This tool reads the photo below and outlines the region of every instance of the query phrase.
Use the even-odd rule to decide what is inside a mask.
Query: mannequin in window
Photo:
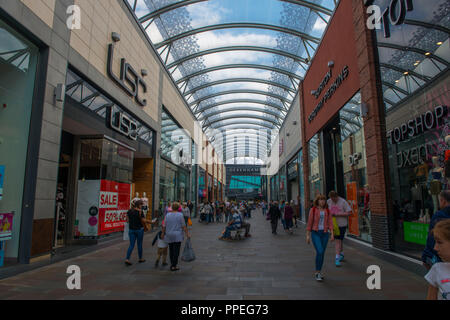
[[[148,211],[148,199],[145,191],[143,194],[143,197],[141,199],[143,202],[142,210],[143,210],[144,215],[147,215]]]
[[[448,186],[448,180],[450,177],[450,135],[449,135],[445,137],[446,148],[445,155],[445,176],[447,179],[447,183],[446,183]]]
[[[138,200],[141,200],[139,196],[139,194],[137,191],[135,194],[135,198],[132,199],[132,203],[134,203]]]
[[[439,157],[437,156],[433,156],[432,159],[432,164],[433,166],[429,173],[427,184],[429,194],[431,195],[433,200],[434,208],[438,208],[438,196],[442,189],[442,184],[444,177],[444,170],[439,164]]]

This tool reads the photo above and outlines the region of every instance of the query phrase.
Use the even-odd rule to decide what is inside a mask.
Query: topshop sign
[[[387,132],[387,137],[391,144],[396,144],[405,140],[409,138],[412,138],[442,125],[444,117],[448,115],[448,110],[447,106],[438,106],[432,111],[428,111],[418,117],[411,119],[397,127]]]

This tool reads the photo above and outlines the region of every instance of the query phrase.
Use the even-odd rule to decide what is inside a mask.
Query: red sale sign
[[[124,227],[124,223],[126,220],[126,214],[130,207],[131,197],[131,184],[119,183],[113,181],[101,180],[99,207],[99,214],[98,235],[102,235],[116,232],[123,231]]]

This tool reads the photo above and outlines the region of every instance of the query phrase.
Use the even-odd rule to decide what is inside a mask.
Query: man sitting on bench
[[[240,213],[241,219],[241,224],[242,228],[245,228],[245,237],[251,237],[250,233],[249,235],[250,227],[250,223],[246,222],[244,216],[245,218],[245,209],[241,209]]]
[[[223,233],[222,237],[219,238],[219,240],[232,240],[231,237],[231,231],[240,229],[242,226],[242,220],[240,215],[237,210],[233,210],[233,214],[232,219],[228,224]]]

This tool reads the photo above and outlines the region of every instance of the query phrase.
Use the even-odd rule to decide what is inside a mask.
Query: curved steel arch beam
[[[255,115],[248,115],[244,116],[240,115],[236,116],[235,114],[235,116],[231,116],[225,117],[211,121],[206,121],[203,127],[207,127],[219,122],[224,121],[236,119],[254,119],[263,121],[269,123],[270,123],[274,126],[279,128],[280,124],[270,119],[267,119],[263,117]]]
[[[230,128],[231,130],[236,129],[252,129],[256,130],[263,129],[271,131],[278,132],[278,129],[264,125],[258,124],[259,123],[246,122],[244,121],[240,123],[226,124],[213,128],[206,128],[212,130],[227,131],[227,129],[222,129],[225,128]]]
[[[222,105],[238,103],[250,103],[267,106],[271,107],[278,110],[287,112],[289,110],[287,110],[282,106],[277,105],[275,104],[260,100],[252,99],[236,99],[232,100],[228,100],[219,102],[209,105],[206,107],[199,109],[194,114],[198,114],[215,107]]]
[[[191,74],[176,81],[177,84],[187,81],[192,78],[197,76],[211,72],[222,70],[241,68],[250,69],[258,69],[276,72],[296,79],[300,81],[303,79],[296,74],[285,70],[273,67],[263,65],[253,64],[227,64],[229,65],[224,65],[207,68]]]
[[[200,2],[204,2],[208,0],[185,0],[187,1],[182,1],[165,6],[147,14],[140,18],[138,22],[143,23],[151,19],[159,16],[170,11],[186,6],[192,5]],[[332,11],[326,8],[316,4],[309,1],[301,0],[279,0],[281,1],[290,3],[307,7],[312,10],[326,14],[330,16],[332,15]]]
[[[385,68],[389,69],[402,73],[408,72],[408,74],[412,75],[426,82],[427,82],[431,80],[430,77],[424,76],[419,74],[412,70],[409,70],[398,67],[390,64],[384,63],[380,63],[380,66]]]
[[[248,78],[228,78],[230,79],[226,79],[214,81],[201,85],[190,90],[184,93],[185,96],[192,94],[200,90],[216,85],[230,83],[239,82],[243,82],[258,83],[270,85],[275,86],[295,94],[295,90],[291,88],[273,81],[260,79]]]
[[[254,51],[265,52],[279,55],[287,57],[295,61],[299,61],[307,64],[305,58],[300,57],[296,55],[280,50],[270,48],[253,46],[229,46],[227,47],[223,47],[200,51],[184,57],[171,63],[167,65],[167,69],[170,69],[180,64],[192,59],[204,56],[205,55],[223,52],[232,51]]]
[[[239,115],[240,116],[231,116],[225,117],[211,121],[206,121],[204,125],[203,123],[203,128],[209,127],[214,128],[212,125],[219,122],[224,121],[236,119],[253,119],[263,121],[262,123],[255,123],[256,125],[261,124],[261,125],[266,124],[272,124],[272,127],[268,127],[272,129],[275,127],[280,127],[280,124],[272,120],[262,117],[254,115],[243,116]],[[239,121],[235,123],[240,123]]]
[[[450,64],[445,60],[444,59],[437,56],[432,53],[418,48],[405,46],[402,46],[394,44],[380,42],[380,43],[377,44],[378,47],[382,47],[394,49],[404,51],[410,51],[418,53],[424,55],[427,53],[431,53],[426,57],[430,57],[437,61],[438,61],[448,67],[449,67]]]
[[[276,117],[280,119],[281,120],[284,118],[280,117],[279,113],[272,111],[268,110],[260,109],[256,107],[233,107],[235,108],[230,108],[222,109],[218,111],[207,114],[204,114],[197,120],[202,121],[208,119],[213,116],[221,114],[230,112],[243,111],[249,111],[265,113]]]
[[[394,90],[398,91],[407,96],[411,95],[410,94],[410,93],[403,89],[398,87],[398,86],[395,85],[385,81],[382,81],[381,83]]]
[[[267,129],[272,130],[277,129],[265,123],[259,123],[248,121],[239,121],[237,122],[229,123],[220,125],[215,127],[210,127],[210,128],[215,130],[218,129],[231,126],[238,125],[242,125],[242,128],[247,128],[247,126],[252,126],[262,128],[260,127],[264,127]]]
[[[155,48],[159,49],[164,46],[168,45],[178,40],[201,33],[211,31],[226,29],[241,28],[245,28],[249,29],[253,28],[258,29],[262,29],[280,32],[296,36],[304,40],[308,40],[319,45],[320,39],[294,29],[273,25],[268,24],[256,23],[241,23],[226,23],[206,26],[195,29],[192,29],[182,33],[180,33],[159,43],[155,44]]]
[[[202,102],[203,101],[216,97],[229,94],[255,94],[267,96],[271,97],[290,104],[292,101],[282,96],[272,93],[259,90],[247,90],[243,89],[241,90],[233,90],[223,91],[206,96],[203,97],[196,100],[189,104],[191,107]]]

